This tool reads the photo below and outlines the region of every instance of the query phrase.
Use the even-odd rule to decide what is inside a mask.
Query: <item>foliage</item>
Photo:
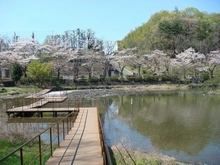
[[[205,54],[212,50],[216,50],[220,48],[219,44],[220,40],[220,13],[214,13],[210,14],[202,12],[195,8],[186,8],[185,10],[176,12],[177,10],[171,12],[165,11],[161,11],[156,13],[144,24],[129,33],[118,45],[120,50],[129,48],[138,47],[139,54],[149,53],[150,51],[158,49],[162,50],[171,55],[178,53],[185,49],[187,49],[192,46],[195,50]]]
[[[28,74],[28,76],[31,80],[33,82],[37,85],[42,86],[48,83],[50,79],[52,73],[52,69],[51,68],[52,64],[50,63],[41,63],[36,61],[32,61],[28,66],[27,76]]]
[[[155,75],[146,75],[144,78],[145,81],[150,82],[157,82],[159,80],[159,76]]]
[[[210,75],[209,74],[208,72],[203,72],[202,75],[202,80],[205,81],[209,80]]]
[[[217,68],[214,73],[214,77],[205,81],[204,84],[204,86],[211,87],[219,87],[220,83],[220,68]],[[206,77],[208,75],[204,76]],[[207,74],[209,73],[205,73]]]
[[[12,151],[26,142],[25,139],[19,139],[12,141],[11,141],[7,139],[0,139],[0,145],[1,149],[0,154],[1,159],[3,157]],[[23,158],[24,164],[29,164],[36,156],[39,151],[39,147],[38,142],[35,142],[31,144],[26,145],[28,146],[23,147]],[[18,151],[12,156],[11,156],[1,163],[3,165],[7,165],[11,164],[18,165],[20,164],[20,152]],[[44,153],[42,157],[43,164],[45,164],[47,160],[48,160],[50,156],[50,152],[48,148]],[[32,163],[35,165],[39,164],[39,158],[38,158]],[[42,148],[46,148],[47,144],[43,142],[41,143],[42,147]],[[53,149],[54,150],[56,146],[54,144]]]
[[[25,77],[21,77],[20,82],[21,85],[30,85],[31,83],[29,78]]]
[[[89,82],[99,82],[99,78],[95,77],[90,77],[90,78],[86,80]]]
[[[112,75],[108,80],[112,82],[120,82],[121,81],[117,75]]]
[[[169,75],[165,74],[161,76],[161,80],[164,81],[168,81],[177,82],[178,78],[178,75],[172,74]]]
[[[22,67],[17,63],[13,63],[12,67],[11,76],[12,80],[16,82],[16,84],[18,80],[19,81],[22,75]]]

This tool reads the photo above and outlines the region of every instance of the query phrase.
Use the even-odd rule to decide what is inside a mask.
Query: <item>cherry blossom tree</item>
[[[141,75],[141,68],[145,66],[145,57],[143,56],[137,55],[139,56],[131,56],[129,61],[128,59],[128,65],[131,66],[132,69],[137,69],[138,71],[138,76],[140,79]]]
[[[153,51],[152,50],[151,54],[143,55],[144,56],[146,61],[145,62],[146,65],[149,70],[150,68],[150,70],[152,74],[156,74],[160,75],[160,74],[165,72],[169,72],[169,67],[170,61],[168,56],[161,51],[157,50]],[[162,71],[160,70],[165,69]]]
[[[39,46],[40,46],[36,41],[27,39],[28,40],[20,40],[10,45],[8,50],[0,52],[0,57],[9,63],[13,64],[14,63],[18,63],[22,68],[25,76],[26,76],[26,72],[28,63],[32,60],[37,59],[36,54],[38,51]]]
[[[210,77],[212,78],[214,77],[213,75],[214,71],[217,66],[220,66],[220,51],[212,51],[207,55],[208,69],[210,73]]]
[[[194,49],[190,48],[184,51],[185,52],[179,53],[177,56],[176,54],[176,58],[171,60],[172,66],[177,66],[181,68],[182,68],[182,73],[183,71],[184,78],[186,78],[186,74],[190,69],[194,69],[194,71],[199,68],[203,67],[203,64],[205,60],[205,55],[198,53],[196,53]],[[195,77],[195,72],[194,75]]]

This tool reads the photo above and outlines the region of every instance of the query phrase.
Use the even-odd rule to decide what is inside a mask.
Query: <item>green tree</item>
[[[119,50],[136,47],[138,48],[138,54],[141,55],[145,54],[157,49],[162,50],[171,56],[176,54],[182,52],[192,46],[197,51],[206,54],[210,51],[219,49],[220,33],[219,31],[220,27],[220,13],[214,13],[210,14],[203,12],[201,12],[197,9],[191,7],[179,12],[178,8],[171,12],[167,11],[161,11],[154,14],[147,22],[133,30],[125,36],[125,38],[118,43]]]
[[[27,72],[28,78],[30,78],[33,82],[34,83],[39,86],[42,86],[48,84],[50,80],[52,72],[52,63],[41,63],[37,61],[32,61],[28,66]]]
[[[13,63],[12,68],[11,77],[13,81],[15,81],[16,84],[20,79],[22,75],[22,67],[17,63]]]

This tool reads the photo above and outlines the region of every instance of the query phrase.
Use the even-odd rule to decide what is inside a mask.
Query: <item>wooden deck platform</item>
[[[49,98],[40,99],[42,100],[32,103],[32,104],[20,107],[12,108],[5,111],[8,113],[24,112],[32,112],[37,111],[35,112],[39,111],[38,107],[40,107],[48,103],[55,102],[62,102],[66,100],[68,98],[66,97],[51,97],[53,98],[47,97]],[[54,111],[54,109],[53,108],[49,108],[52,110],[46,110],[49,111]]]
[[[39,98],[43,95],[50,92],[52,90],[50,89],[45,89],[43,90],[42,90],[39,92],[32,95],[25,97],[28,98]]]
[[[52,157],[47,161],[46,165],[73,165],[71,164],[78,165],[103,165],[103,156],[102,156],[99,132],[98,121],[98,115],[97,108],[95,107],[93,108],[80,108],[80,110],[73,128],[71,130],[60,145],[55,151]]]

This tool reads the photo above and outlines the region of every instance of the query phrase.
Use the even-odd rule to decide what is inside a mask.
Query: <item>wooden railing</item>
[[[111,157],[110,154],[109,149],[106,142],[103,129],[99,113],[97,114],[98,116],[98,121],[99,129],[100,139],[102,151],[103,159],[103,164],[106,165],[112,165]]]
[[[53,146],[57,144],[59,146],[63,138],[64,140],[66,135],[74,125],[74,123],[79,111],[77,110],[71,113],[64,118],[59,121],[60,122],[55,123],[45,130],[30,140],[25,143],[21,146],[16,149],[12,152],[0,159],[0,164],[8,164],[7,161],[12,156],[14,161],[19,162],[20,160],[20,165],[29,164],[29,165],[34,164],[38,164],[42,165],[43,164],[43,160],[42,158],[43,154],[49,150],[50,154],[51,157],[53,153]],[[24,158],[24,152],[28,152],[23,150],[25,149],[24,148],[31,145],[31,143],[36,142],[37,140],[38,146],[38,151],[33,159],[29,160],[28,158],[28,163],[25,156]],[[49,138],[48,137],[49,143],[43,143],[42,145],[42,138],[44,134],[48,134]],[[20,155],[16,158],[19,160],[15,160],[16,155]]]

